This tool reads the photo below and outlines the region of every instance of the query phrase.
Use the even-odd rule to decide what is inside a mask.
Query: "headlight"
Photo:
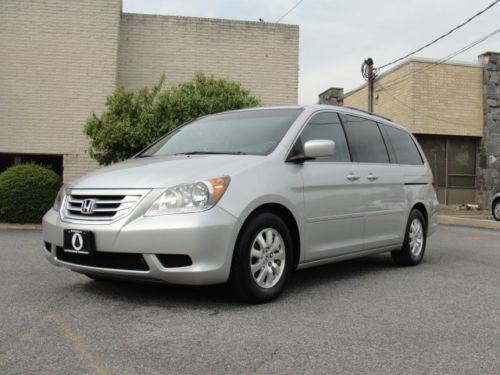
[[[64,197],[65,197],[65,193],[67,186],[64,184],[60,189],[57,195],[53,205],[53,209],[57,211],[59,211],[61,207]]]
[[[168,188],[151,206],[144,216],[152,216],[179,213],[185,213],[198,212],[210,209],[218,202],[226,190],[230,182],[230,178],[226,176],[187,184],[183,184]]]

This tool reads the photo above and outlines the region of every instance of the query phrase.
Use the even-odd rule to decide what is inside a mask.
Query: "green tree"
[[[158,83],[150,89],[145,88],[135,93],[119,87],[114,94],[108,97],[106,103],[107,110],[99,117],[94,112],[86,123],[83,131],[90,139],[90,154],[100,165],[106,165],[129,158],[159,137],[183,123],[199,116],[230,110],[258,106],[261,102],[247,90],[243,89],[238,82],[219,79],[199,73],[193,80],[167,89],[162,88],[166,79],[162,76]]]

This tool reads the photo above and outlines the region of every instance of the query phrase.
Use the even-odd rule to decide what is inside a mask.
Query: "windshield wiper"
[[[188,152],[183,152],[173,154],[175,155],[196,155],[211,154],[230,155],[246,155],[245,153],[238,151],[232,152],[212,151],[192,151]]]
[[[142,155],[140,155],[135,158],[143,158],[152,157],[152,155],[144,154]]]

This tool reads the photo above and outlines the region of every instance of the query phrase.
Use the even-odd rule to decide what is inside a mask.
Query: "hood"
[[[183,183],[187,183],[210,178],[225,176],[230,176],[264,162],[268,157],[264,156],[240,155],[172,155],[170,156],[159,156],[136,159],[132,159],[99,169],[83,177],[71,184],[70,188],[95,189],[105,188],[136,189],[165,188]]]

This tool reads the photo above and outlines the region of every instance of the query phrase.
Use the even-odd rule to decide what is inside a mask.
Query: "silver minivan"
[[[320,105],[248,109],[221,113],[200,118],[175,129],[129,160],[96,171],[61,189],[53,207],[43,218],[44,252],[50,262],[97,279],[131,279],[195,285],[227,283],[239,298],[252,302],[271,301],[281,293],[293,270],[389,251],[397,265],[412,266],[421,263],[426,247],[426,239],[436,229],[438,204],[432,173],[421,149],[413,136],[402,127],[384,118],[349,108]]]

